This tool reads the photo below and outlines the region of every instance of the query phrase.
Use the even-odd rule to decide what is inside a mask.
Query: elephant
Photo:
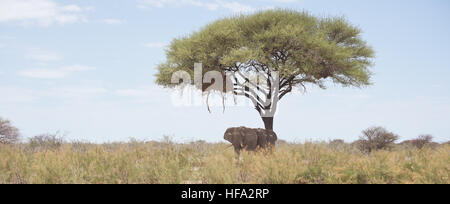
[[[275,145],[276,140],[277,142],[277,136],[275,132],[270,130],[262,129],[254,129],[243,127],[236,127],[227,129],[224,135],[224,139],[230,142],[234,148],[235,152],[239,155],[242,149],[249,151],[255,151],[259,149],[266,149],[270,148],[271,150]]]

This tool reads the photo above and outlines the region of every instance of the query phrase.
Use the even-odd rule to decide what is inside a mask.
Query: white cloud
[[[6,47],[6,45],[0,43],[0,48],[2,48]]]
[[[82,12],[87,10],[80,7],[76,5],[60,5],[52,0],[0,0],[0,23],[9,22],[13,22],[18,23],[22,25],[36,24],[42,26],[48,26],[54,24],[61,24],[74,23],[86,20]]]
[[[116,25],[123,24],[124,22],[124,21],[117,19],[104,19],[102,20],[101,21],[101,22],[109,25]]]
[[[144,44],[145,47],[152,48],[163,48],[167,46],[167,43],[157,42],[151,42],[153,43],[148,43]]]
[[[96,69],[94,67],[79,65],[74,65],[70,66],[67,66],[60,69],[70,72],[87,71]]]
[[[71,66],[67,66],[56,69],[31,69],[20,71],[19,74],[21,76],[30,78],[47,79],[57,79],[64,78],[70,75],[75,72],[78,72],[92,70],[96,69],[93,67],[78,65],[73,65]]]
[[[26,70],[19,72],[19,75],[26,77],[33,78],[50,79],[65,78],[68,73],[61,70],[41,69],[29,69],[31,70]]]
[[[247,5],[240,4],[242,3],[235,2],[219,1],[220,2],[219,6],[234,12],[241,13],[245,13],[254,11],[256,10],[252,7]]]
[[[83,9],[76,5],[69,5],[61,7],[61,10],[68,12],[81,12]]]
[[[53,52],[47,51],[37,48],[36,48],[29,49],[28,53],[27,58],[42,62],[57,61],[61,59],[62,58],[60,54]]]
[[[44,88],[29,88],[14,86],[8,86],[4,87],[0,86],[0,93],[4,96],[0,102],[0,105],[5,105],[9,103],[25,103],[32,102],[36,100],[47,98],[64,100],[65,99],[71,99],[70,102],[74,99],[78,100],[87,99],[101,95],[109,94],[109,90],[101,86],[90,84],[86,84],[84,85],[66,85],[58,87]]]
[[[95,96],[101,95],[102,94],[106,94],[109,92],[106,88],[102,87],[88,86],[84,85],[86,86],[69,86],[59,87],[48,90],[45,94],[50,97],[65,98],[79,99],[88,98]]]
[[[162,8],[170,6],[187,6],[185,5],[203,8],[208,10],[215,11],[221,9],[225,9],[234,12],[251,12],[255,10],[252,6],[243,4],[236,1],[213,0],[141,0],[138,4],[138,8],[144,9],[150,7]]]

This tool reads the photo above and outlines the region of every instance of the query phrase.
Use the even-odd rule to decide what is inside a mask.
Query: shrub
[[[358,147],[362,152],[369,153],[376,150],[389,149],[394,145],[396,140],[398,140],[399,136],[381,127],[373,127],[365,130],[361,133],[363,134],[357,142]]]
[[[332,146],[336,146],[343,145],[345,144],[345,141],[341,139],[336,139],[331,141],[328,143]]]
[[[20,135],[19,131],[16,127],[12,126],[11,122],[8,120],[7,120],[0,118],[0,144],[13,144],[19,141],[20,137]]]
[[[432,146],[433,144],[432,139],[433,141],[433,136],[429,135],[420,135],[417,139],[411,140],[406,141],[400,144],[402,144],[409,145],[415,147],[419,149],[421,149],[427,146]]]
[[[91,149],[97,146],[89,142],[83,141],[72,141],[70,147],[71,145],[71,149],[75,152],[84,153]]]
[[[59,132],[57,132],[53,134],[44,134],[33,137],[29,139],[29,143],[30,147],[33,151],[52,150],[56,150],[60,148],[64,143],[63,135],[62,137]]]
[[[279,138],[276,142],[277,147],[279,145],[286,145],[289,143],[287,141],[280,139]]]
[[[345,146],[346,144],[344,140],[338,139],[337,139],[330,141],[328,144],[328,146],[332,149],[339,149]]]

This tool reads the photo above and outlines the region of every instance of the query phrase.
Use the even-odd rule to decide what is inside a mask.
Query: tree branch
[[[256,84],[252,82],[251,81],[251,80],[239,71],[237,71],[238,74],[243,78],[244,78],[245,81],[256,88],[258,88],[256,89],[266,95],[268,95],[268,93],[263,89],[265,88],[262,88]],[[235,74],[234,77],[236,78]]]
[[[292,86],[289,86],[286,90],[282,91],[279,97],[279,101],[280,100],[287,94],[293,91],[291,90],[293,89]]]
[[[250,99],[253,103],[254,104],[256,109],[260,112],[262,111],[260,110],[265,108],[252,96],[244,92],[238,92],[234,91],[233,94],[239,96],[244,96]]]
[[[262,99],[261,98],[254,90],[247,86],[241,83],[240,83],[238,79],[234,73],[230,73],[233,75],[235,82],[234,86],[239,86],[242,88],[240,89],[236,88],[233,90],[239,90],[244,92],[248,92],[252,94],[253,96],[254,97],[255,97],[258,102],[263,103],[265,102],[260,100]]]

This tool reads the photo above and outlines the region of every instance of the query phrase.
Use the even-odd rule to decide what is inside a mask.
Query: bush
[[[286,145],[289,143],[287,141],[280,139],[279,138],[276,142],[276,146],[281,145]]]
[[[0,144],[13,144],[18,142],[20,138],[20,134],[18,129],[16,127],[12,126],[11,122],[9,120],[5,120],[1,118],[0,119]]]
[[[376,150],[389,149],[394,145],[396,140],[398,140],[399,136],[381,127],[373,127],[365,130],[361,133],[363,134],[357,142],[358,147],[362,152],[369,153]]]
[[[95,145],[89,142],[83,141],[72,141],[70,147],[71,145],[71,149],[75,152],[81,153],[85,153],[89,150],[95,147]]]
[[[341,139],[336,139],[331,141],[330,140],[329,145],[334,146],[344,145],[345,143],[345,141]]]
[[[33,151],[52,150],[56,150],[60,148],[64,143],[63,135],[62,137],[59,132],[57,132],[53,134],[44,134],[33,137],[29,139],[29,143],[30,147]]]
[[[419,149],[421,149],[427,146],[432,146],[433,144],[432,139],[433,141],[433,136],[429,135],[420,135],[417,139],[411,140],[406,141],[400,144],[402,144],[409,145],[415,147]]]
[[[344,140],[339,139],[335,139],[335,140],[330,141],[328,144],[329,147],[335,150],[343,148],[346,144]]]

